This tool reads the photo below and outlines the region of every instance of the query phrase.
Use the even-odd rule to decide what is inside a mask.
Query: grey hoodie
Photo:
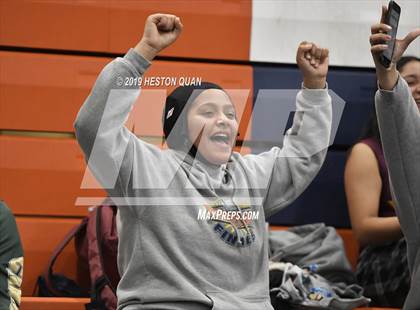
[[[253,310],[273,309],[270,303],[268,275],[268,242],[264,220],[290,203],[307,187],[322,165],[330,136],[331,118],[331,100],[327,90],[301,90],[297,97],[297,108],[303,118],[296,117],[292,128],[285,137],[282,149],[276,147],[262,154],[242,156],[234,151],[227,165],[215,166],[193,158],[176,150],[164,150],[140,140],[124,126],[125,122],[140,91],[137,86],[128,87],[120,86],[121,79],[129,77],[137,78],[143,75],[150,63],[131,49],[123,58],[117,58],[106,66],[99,76],[89,96],[79,111],[75,124],[76,137],[88,161],[91,171],[117,203],[119,220],[117,224],[119,237],[118,262],[121,279],[117,289],[118,309],[206,309],[223,310],[230,309]],[[198,220],[199,212],[219,210],[253,211],[260,216],[251,220],[239,221],[214,219]]]
[[[396,86],[392,91],[378,90],[375,99],[377,114],[385,158],[387,163],[394,196],[397,202],[397,213],[404,236],[407,242],[407,256],[409,268],[412,276],[411,281],[411,287],[403,309],[410,310],[420,310],[420,193],[420,114],[406,81],[400,76]]]

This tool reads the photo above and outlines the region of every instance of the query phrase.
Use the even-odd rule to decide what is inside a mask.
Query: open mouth
[[[210,137],[210,140],[219,144],[226,146],[230,146],[230,137],[228,134],[224,133],[216,133]]]

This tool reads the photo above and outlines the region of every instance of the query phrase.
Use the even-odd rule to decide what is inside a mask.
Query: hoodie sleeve
[[[282,148],[274,147],[269,151],[256,155],[246,156],[246,161],[250,172],[257,181],[257,186],[265,191],[263,204],[266,219],[276,213],[296,199],[307,187],[319,171],[325,158],[329,144],[332,120],[331,98],[327,89],[320,90],[302,89],[298,94],[296,100],[296,111],[292,127],[286,132]]]
[[[89,167],[93,174],[101,184],[112,195],[123,196],[127,194],[127,189],[133,165],[135,144],[137,137],[124,126],[131,110],[140,92],[139,85],[134,85],[129,87],[124,85],[124,81],[128,78],[139,79],[151,64],[131,48],[123,58],[119,57],[107,64],[98,77],[91,92],[80,109],[74,124],[76,138],[83,151]]]
[[[392,91],[378,90],[375,97],[375,103],[383,148],[388,167],[394,195],[397,202],[397,210],[403,231],[408,243],[414,242],[418,242],[420,231],[420,167],[419,163],[420,159],[420,114],[406,81],[400,76],[396,86]]]

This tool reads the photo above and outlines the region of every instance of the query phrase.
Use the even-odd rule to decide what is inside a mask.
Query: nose
[[[227,126],[227,121],[228,119],[226,115],[224,114],[226,113],[219,113],[217,118],[216,123],[218,125],[222,125]]]
[[[420,93],[420,82],[419,82],[415,85],[414,89],[414,93]]]

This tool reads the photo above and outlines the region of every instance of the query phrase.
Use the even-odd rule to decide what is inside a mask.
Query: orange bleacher
[[[75,140],[73,132],[73,123],[80,107],[88,94],[103,66],[111,60],[107,58],[46,55],[41,56],[29,53],[0,52],[0,60],[5,68],[0,75],[0,109],[6,113],[0,113],[0,148],[8,151],[1,156],[0,169],[3,179],[0,189],[0,197],[6,201],[17,215],[72,216],[82,216],[86,214],[86,208],[74,207],[75,199],[82,196],[105,197],[104,190],[79,189],[86,167],[84,157]],[[178,78],[182,76],[193,76],[194,72],[199,72],[203,80],[213,81],[231,90],[231,96],[242,119],[239,139],[243,139],[249,130],[248,125],[252,108],[252,70],[250,66],[243,66],[212,64],[156,61],[146,76],[160,76],[165,74]],[[167,89],[145,87],[126,125],[138,136],[154,139],[160,139],[162,135],[161,114],[166,94],[174,87]],[[38,74],[21,80],[13,72],[15,64],[19,64],[19,71],[29,70]],[[243,92],[237,93],[235,89],[248,89],[244,97]],[[20,195],[23,187],[26,195]],[[61,71],[64,78],[60,81]],[[37,72],[47,72],[42,75]]]
[[[86,51],[116,53],[125,53],[131,46],[137,42],[143,32],[145,19],[148,15],[159,12],[166,12],[181,16],[184,27],[183,35],[176,44],[161,52],[163,56],[211,59],[249,60],[252,5],[252,1],[228,1],[220,0],[193,2],[185,0],[174,3],[170,0],[148,1],[120,1],[116,0],[104,1],[100,0],[84,1],[19,1],[0,1],[0,45],[37,48],[43,48],[74,51]]]

